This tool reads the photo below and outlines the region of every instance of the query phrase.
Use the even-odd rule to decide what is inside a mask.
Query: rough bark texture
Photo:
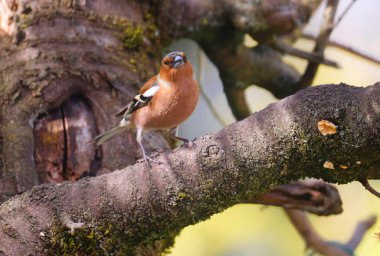
[[[79,242],[96,246],[101,244],[104,249],[115,253],[130,252],[134,247],[161,238],[188,225],[207,218],[211,215],[237,203],[245,202],[278,185],[308,176],[336,183],[347,183],[366,176],[370,166],[380,158],[380,84],[362,88],[340,85],[325,85],[307,89],[267,107],[244,120],[233,124],[214,134],[209,134],[173,151],[159,154],[155,157],[165,163],[149,169],[144,161],[119,171],[93,178],[86,178],[74,183],[65,183],[58,185],[41,185],[0,205],[0,249],[7,255],[43,254],[52,251],[56,252],[78,250]],[[328,120],[338,127],[337,133],[325,136],[318,131],[317,124],[321,120]],[[71,235],[63,227],[67,220],[84,223],[85,227]],[[325,161],[333,162],[334,169],[324,168]],[[60,243],[67,244],[71,241],[75,241],[63,249]]]
[[[215,48],[220,50],[230,41],[230,37],[217,32],[228,28],[236,30],[237,45],[241,43],[242,33],[248,32],[258,40],[265,42],[276,36],[289,34],[305,23],[320,1],[269,0],[265,1],[213,1],[209,0],[185,1],[178,0],[156,1],[56,1],[2,0],[0,8],[0,88],[1,92],[0,103],[0,202],[45,181],[55,182],[87,175],[94,176],[133,164],[140,156],[131,133],[97,150],[89,146],[82,150],[78,145],[92,137],[94,133],[105,131],[118,121],[112,118],[113,113],[131,99],[143,82],[156,73],[163,48],[174,40],[186,36],[198,39],[200,44],[215,32],[217,42],[227,42],[220,45],[214,44]],[[259,84],[271,88],[288,88],[289,83],[294,83],[298,77],[294,70],[282,64],[279,57],[273,59],[273,52],[263,59],[248,55],[252,60],[243,59],[236,65],[252,72],[238,73],[233,77],[241,76],[245,85],[250,82],[251,73],[260,78]],[[149,150],[166,149],[171,146],[161,133],[152,133],[147,140]],[[79,134],[75,126],[81,122],[88,126],[97,125],[86,134]],[[255,61],[261,67],[267,66],[267,82],[262,68],[253,69]],[[51,153],[47,159],[40,159],[41,152]],[[66,106],[71,102],[66,110],[74,116],[65,115],[61,110]],[[212,56],[212,46],[204,50]],[[269,58],[278,64],[267,65]],[[82,112],[87,112],[85,118],[78,115]],[[80,107],[83,111],[71,111]],[[56,130],[60,130],[62,134],[56,134]],[[276,74],[276,78],[269,74]]]
[[[186,36],[196,40],[219,69],[230,103],[239,103],[233,95],[239,97],[248,84],[254,83],[269,90],[278,97],[284,97],[297,91],[300,76],[293,68],[282,63],[280,54],[268,46],[278,37],[291,35],[305,23],[321,1],[286,0],[244,1],[225,0],[107,1],[98,0],[60,1],[0,0],[0,203],[43,182],[55,183],[108,173],[134,163],[140,157],[132,131],[99,149],[87,143],[94,135],[111,127],[119,120],[112,119],[112,114],[131,99],[145,80],[156,73],[164,47],[174,40]],[[310,89],[271,106],[260,112],[215,134],[204,136],[192,144],[158,156],[167,164],[148,169],[143,162],[114,173],[94,178],[85,178],[78,182],[39,186],[0,205],[0,254],[11,255],[81,254],[85,255],[124,254],[148,245],[153,250],[163,245],[155,240],[168,237],[185,226],[203,219],[236,203],[258,201],[257,196],[278,185],[307,176],[323,178],[329,181],[342,183],[365,177],[372,162],[378,161],[370,170],[368,177],[379,178],[379,85],[364,89],[354,88],[341,85]],[[167,149],[171,146],[164,133],[148,133],[145,144],[151,151]],[[322,137],[315,125],[321,119],[326,119],[338,125],[338,134]],[[255,49],[249,49],[242,45],[243,33],[248,33],[261,43]],[[317,214],[339,213],[339,196],[329,209],[328,201],[324,201],[327,211]],[[296,207],[318,207],[318,196]],[[295,193],[285,199],[295,205],[301,202]],[[80,226],[79,221],[86,225],[71,235],[67,227]],[[305,195],[323,193],[316,188],[304,189]],[[322,166],[327,161],[333,163],[335,170],[330,170]],[[285,193],[286,189],[280,187],[275,192]],[[241,118],[250,114],[246,108]]]

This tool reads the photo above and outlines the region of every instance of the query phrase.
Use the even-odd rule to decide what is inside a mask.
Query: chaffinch
[[[115,135],[121,133],[126,130],[136,128],[137,132],[136,138],[141,148],[145,160],[150,166],[150,162],[158,162],[147,156],[142,143],[143,130],[154,129],[171,129],[171,134],[173,138],[187,142],[187,140],[177,136],[178,126],[190,116],[194,110],[197,104],[199,96],[199,87],[197,82],[194,77],[192,66],[183,52],[173,52],[168,54],[163,58],[159,74],[148,80],[129,104],[117,113],[116,112],[115,117],[124,115],[119,125],[99,135],[95,139],[95,144],[100,145]]]

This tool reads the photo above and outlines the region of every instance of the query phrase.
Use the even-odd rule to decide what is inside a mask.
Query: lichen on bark
[[[312,88],[270,106],[258,113],[217,133],[203,136],[191,144],[169,152],[164,150],[157,157],[167,164],[155,166],[152,171],[142,162],[119,171],[93,178],[85,178],[75,183],[64,182],[58,185],[41,185],[0,205],[0,250],[13,255],[40,254],[51,252],[71,254],[75,252],[91,253],[95,247],[102,246],[118,253],[136,251],[143,247],[156,246],[154,241],[171,236],[185,226],[206,219],[211,215],[237,203],[251,200],[274,186],[307,176],[321,178],[338,183],[346,183],[366,176],[368,167],[379,158],[379,84],[366,88],[354,88],[343,85]],[[13,10],[14,19],[9,26],[14,26],[14,31],[0,38],[0,91],[0,173],[0,202],[40,183],[35,172],[33,127],[36,120],[55,111],[75,97],[83,99],[89,106],[99,132],[106,130],[118,122],[110,116],[131,99],[145,80],[157,72],[164,47],[174,40],[186,36],[191,36],[201,44],[210,58],[215,61],[225,81],[231,80],[231,87],[239,76],[243,85],[252,83],[252,76],[260,86],[270,89],[277,97],[285,97],[300,88],[295,85],[300,76],[290,67],[282,63],[280,55],[265,44],[253,49],[242,48],[243,33],[248,33],[261,42],[266,42],[304,23],[320,1],[314,1],[309,5],[301,1],[274,0],[237,2],[233,1],[100,1],[24,1],[22,6]],[[104,174],[134,164],[140,156],[131,133],[127,134],[110,144],[102,146],[101,165],[95,175]],[[161,133],[151,133],[146,146],[151,149],[167,149],[171,146]],[[325,118],[338,126],[337,134],[321,136],[316,124]],[[75,222],[83,222],[88,226],[71,234],[64,225],[66,217]],[[334,170],[323,168],[325,161],[333,162]],[[238,65],[244,65],[249,72],[235,72]],[[222,42],[218,48],[212,41]],[[275,3],[289,8],[277,8]],[[272,65],[267,65],[267,60],[273,60]],[[90,246],[82,249],[81,244]]]
[[[0,234],[2,250],[7,250],[10,241],[15,242],[10,236],[16,236],[18,240],[41,243],[38,233],[32,230],[52,232],[64,224],[63,218],[68,215],[73,222],[83,222],[89,226],[81,231],[90,234],[95,231],[94,237],[99,237],[98,242],[102,243],[104,238],[99,230],[100,227],[112,226],[114,230],[110,239],[127,245],[127,250],[133,250],[138,247],[169,236],[187,225],[198,222],[237,203],[251,200],[274,186],[305,177],[321,178],[336,183],[346,183],[366,176],[368,167],[379,160],[380,152],[379,130],[377,125],[380,121],[380,83],[366,88],[358,88],[340,84],[314,87],[300,92],[271,105],[240,122],[235,123],[216,133],[202,136],[189,145],[159,154],[155,157],[165,164],[150,167],[144,162],[139,162],[133,166],[102,176],[82,179],[78,182],[39,186],[3,204],[0,208],[1,225],[11,231]],[[318,130],[317,123],[322,118],[332,119],[340,128],[335,137],[325,137]],[[323,167],[326,157],[337,163],[345,163],[349,168],[342,170],[330,170]],[[52,236],[68,239],[77,239],[67,235],[62,230]],[[30,249],[26,244],[20,244],[18,252]],[[361,132],[357,132],[357,127],[362,127]],[[18,218],[9,218],[10,213]],[[51,248],[51,240],[47,248]]]

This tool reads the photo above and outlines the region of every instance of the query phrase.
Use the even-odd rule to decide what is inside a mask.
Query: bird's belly
[[[134,117],[133,117],[135,125],[147,129],[161,129],[172,128],[177,126],[184,121],[191,115],[195,108],[198,102],[199,94],[197,90],[192,90],[190,94],[184,91],[181,93],[158,95],[161,101],[156,101],[146,107],[140,109],[136,111]]]

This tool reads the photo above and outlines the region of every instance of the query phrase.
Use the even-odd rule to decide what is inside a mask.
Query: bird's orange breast
[[[163,129],[176,127],[190,116],[196,107],[199,97],[199,90],[198,83],[193,79],[186,79],[173,83],[169,86],[161,85],[159,91],[154,96],[152,100],[148,106],[137,110],[132,115],[132,121],[135,126],[147,129]]]

